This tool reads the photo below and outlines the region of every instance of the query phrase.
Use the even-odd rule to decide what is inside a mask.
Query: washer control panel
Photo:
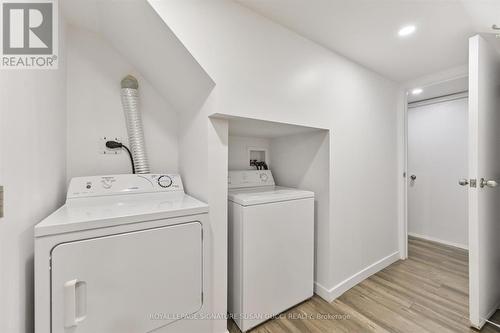
[[[72,179],[68,189],[67,198],[75,198],[99,196],[111,195],[143,193],[166,192],[184,191],[182,181],[180,175],[174,174],[126,174],[122,175],[91,176],[87,177],[77,177]]]
[[[273,176],[270,170],[243,170],[241,171],[229,171],[228,176],[228,188],[242,188],[251,187],[270,186],[274,186],[275,184]]]

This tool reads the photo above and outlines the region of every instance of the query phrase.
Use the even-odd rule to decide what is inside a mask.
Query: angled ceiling
[[[226,116],[218,114],[216,117],[228,119],[229,127],[229,136],[255,137],[271,139],[274,138],[302,134],[318,131],[325,130],[323,129],[291,124],[274,122],[255,119],[231,116]]]
[[[113,0],[63,0],[61,6],[66,22],[76,27],[92,31],[101,35],[135,67],[159,92],[177,111],[190,111],[199,109],[215,85],[213,81],[149,4],[146,0],[117,1]]]
[[[236,1],[307,38],[397,82],[403,82],[444,70],[453,67],[466,64],[468,55],[468,38],[479,32],[492,32],[491,25],[495,23],[500,26],[500,0],[448,0],[444,1],[408,0],[236,0]],[[412,24],[418,28],[413,35],[401,39],[398,35],[398,31],[401,27]]]

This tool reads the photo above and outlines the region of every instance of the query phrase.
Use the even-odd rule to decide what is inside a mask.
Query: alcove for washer
[[[263,159],[271,170],[277,185],[313,191],[315,195],[315,276],[324,273],[328,268],[329,234],[330,171],[330,135],[329,130],[320,128],[255,119],[230,116],[221,116],[227,120],[228,132],[228,170],[250,170],[256,168],[249,165],[249,159],[257,157]]]

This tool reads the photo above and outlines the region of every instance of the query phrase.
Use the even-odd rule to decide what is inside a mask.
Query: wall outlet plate
[[[256,160],[259,162],[265,162],[268,166],[269,164],[269,153],[267,148],[253,147],[247,147],[249,166],[252,166],[252,160]]]
[[[100,154],[109,155],[114,155],[121,154],[123,149],[111,149],[106,147],[106,143],[107,141],[111,141],[122,142],[121,137],[111,136],[102,136],[101,138],[100,136],[99,148],[99,152]]]

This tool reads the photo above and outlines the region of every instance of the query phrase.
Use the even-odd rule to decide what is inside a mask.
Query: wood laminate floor
[[[468,251],[416,238],[409,238],[409,259],[396,262],[348,291],[332,303],[328,303],[316,296],[284,313],[280,318],[268,321],[250,331],[252,333],[301,333],[354,332],[358,333],[373,332],[381,333],[392,332],[412,333],[419,332],[445,333],[450,332],[478,332],[468,327]],[[240,332],[234,322],[228,321],[229,333]],[[487,324],[481,332],[500,332],[497,328]],[[500,311],[492,318],[500,322]]]

